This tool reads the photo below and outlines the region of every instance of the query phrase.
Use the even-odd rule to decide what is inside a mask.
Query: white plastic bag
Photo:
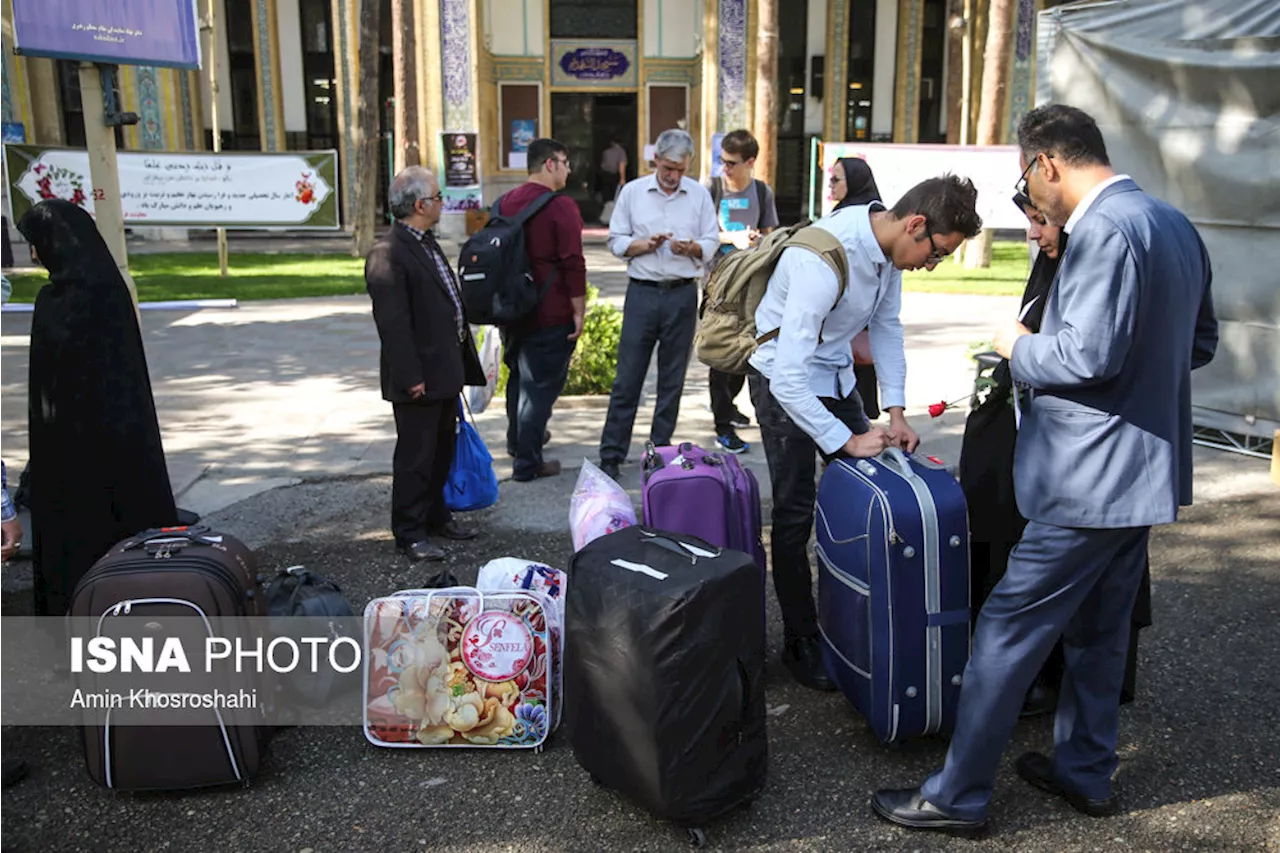
[[[581,550],[587,543],[599,537],[636,524],[637,518],[631,499],[623,488],[594,464],[585,459],[571,499],[569,516],[570,526],[575,551]]]
[[[500,332],[496,326],[482,326],[483,337],[478,349],[478,356],[486,378],[486,384],[482,386],[468,386],[467,390],[469,407],[472,415],[482,413],[491,401],[495,393],[502,360],[502,346]]]

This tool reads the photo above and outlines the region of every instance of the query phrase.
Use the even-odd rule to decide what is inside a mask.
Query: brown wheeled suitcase
[[[206,674],[204,635],[187,644],[193,633],[210,636],[247,635],[254,630],[249,618],[266,616],[254,556],[240,540],[202,526],[151,529],[120,542],[98,561],[76,585],[69,616],[72,633],[114,640],[142,632],[158,645],[181,632],[195,677],[174,681],[184,691],[197,684],[204,693],[155,693],[166,676],[149,673],[122,675],[123,660],[106,676],[73,663],[73,676],[81,695],[118,697],[119,704],[85,709],[82,731],[87,767],[92,778],[105,787],[121,790],[173,790],[249,782],[258,769],[270,728],[267,724],[275,687],[270,667],[247,663],[239,673],[233,663]],[[122,679],[132,679],[142,692],[121,688]],[[181,697],[203,696],[199,703]]]

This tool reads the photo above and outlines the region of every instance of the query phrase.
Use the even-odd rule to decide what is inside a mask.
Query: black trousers
[[[600,444],[600,459],[605,462],[623,463],[629,450],[636,413],[654,349],[658,350],[658,371],[655,408],[649,438],[657,446],[670,444],[675,430],[697,318],[698,291],[692,280],[682,280],[677,283],[644,282],[633,278],[629,280],[617,359],[617,370]]]
[[[736,410],[734,400],[741,391],[746,381],[745,375],[727,373],[711,368],[709,374],[709,383],[710,401],[717,435],[729,435],[733,430],[731,420]]]
[[[749,378],[751,396],[760,429],[772,485],[772,519],[771,553],[774,584],[787,636],[812,636],[818,633],[817,614],[813,596],[808,544],[813,529],[816,500],[816,458],[819,452],[812,438],[791,419],[772,395],[765,377],[754,373]],[[852,393],[843,399],[820,398],[826,408],[857,435],[869,430],[859,395]],[[832,459],[824,454],[824,463]]]
[[[446,525],[452,517],[444,502],[444,490],[456,448],[457,400],[411,403],[393,403],[393,409],[397,432],[397,440],[393,456],[392,529],[397,545],[402,547],[426,539],[430,533]]]

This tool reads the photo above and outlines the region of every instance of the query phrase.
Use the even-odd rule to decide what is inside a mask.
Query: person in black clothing
[[[1011,551],[1028,523],[1018,510],[1014,492],[1013,465],[1019,418],[1013,402],[1014,388],[1008,362],[990,353],[980,357],[993,365],[978,379],[977,402],[966,421],[958,476],[967,500],[970,518],[972,614],[974,621],[984,602],[1004,574]],[[1051,290],[1062,254],[1066,251],[1067,234],[1059,227],[1049,225],[1027,196],[1017,195],[1013,199],[1031,223],[1028,235],[1041,249],[1033,266],[1022,299],[1022,323],[1034,332],[1039,330],[1045,303]],[[1064,671],[1061,641],[1054,648],[1029,691],[1023,707],[1023,717],[1051,713],[1056,708],[1058,687]],[[1149,567],[1135,603],[1122,703],[1134,700],[1138,630],[1151,624]]]
[[[116,542],[149,528],[176,525],[178,518],[166,464],[141,334],[132,299],[113,257],[88,212],[64,200],[44,200],[30,209],[17,224],[50,276],[37,295],[31,327],[29,367],[29,484],[26,501],[31,512],[35,616],[64,616],[77,582]]]
[[[881,195],[869,165],[861,158],[848,157],[838,159],[832,168],[829,183],[832,197],[837,203],[833,211],[846,207],[881,202]],[[854,369],[856,389],[863,403],[864,412],[869,421],[880,418],[877,377],[871,352],[868,330],[863,330],[853,340]]]

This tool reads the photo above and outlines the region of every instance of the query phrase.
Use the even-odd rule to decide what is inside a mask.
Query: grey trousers
[[[600,444],[600,461],[620,463],[626,459],[640,397],[655,345],[658,349],[658,372],[657,395],[650,439],[656,445],[670,444],[675,430],[687,366],[694,335],[697,312],[698,289],[693,282],[676,284],[644,282],[631,278],[627,290],[615,380],[611,394],[608,414]]]

